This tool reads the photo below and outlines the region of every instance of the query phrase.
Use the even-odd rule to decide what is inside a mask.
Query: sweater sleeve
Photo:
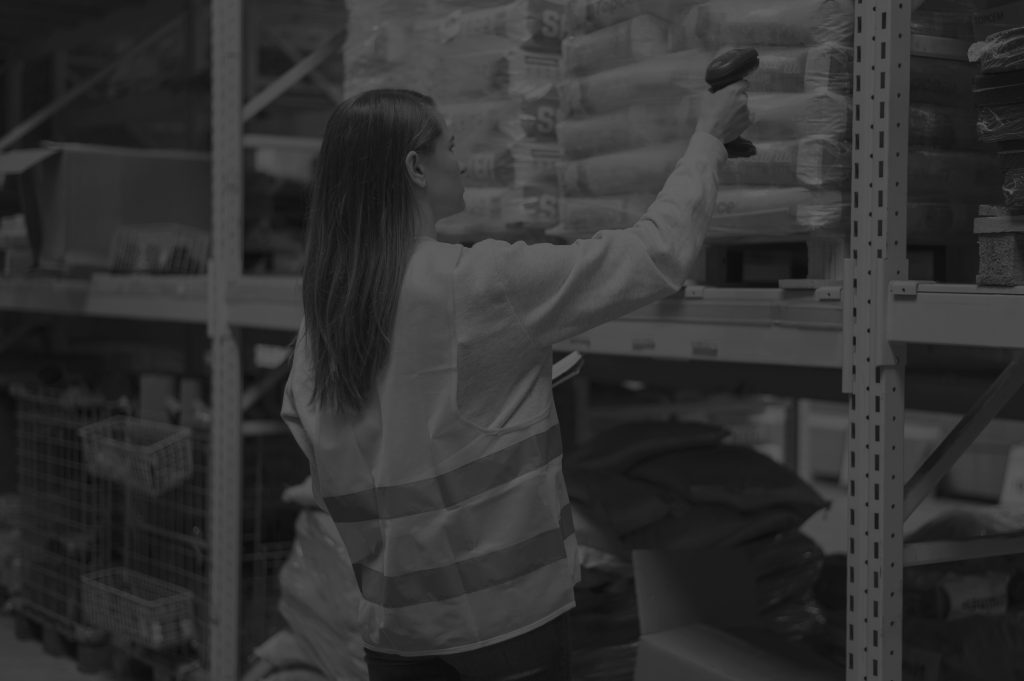
[[[727,155],[719,139],[704,133],[694,133],[685,152],[651,206],[636,224],[627,229],[602,231],[568,245],[509,243],[497,241],[482,242],[469,249],[460,266],[459,285],[482,293],[488,291],[492,300],[500,294],[529,337],[539,346],[549,346],[679,291],[701,249],[716,202],[719,170]]]

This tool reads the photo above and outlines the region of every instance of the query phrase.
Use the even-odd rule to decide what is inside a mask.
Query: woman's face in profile
[[[439,220],[461,212],[465,209],[464,188],[462,176],[466,170],[455,154],[455,140],[446,123],[442,120],[442,132],[432,151],[424,157],[423,166],[427,176],[426,189],[435,220]]]

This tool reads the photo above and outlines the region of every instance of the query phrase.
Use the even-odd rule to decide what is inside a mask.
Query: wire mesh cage
[[[77,389],[59,389],[30,385],[12,385],[10,392],[15,401],[16,445],[18,464],[19,523],[22,566],[22,602],[27,613],[67,627],[81,622],[81,592],[80,579],[83,574],[110,566],[113,562],[115,510],[114,490],[111,482],[92,476],[85,463],[77,431],[80,427],[109,417],[117,410],[117,405]]]
[[[209,661],[210,620],[209,497],[216,492],[210,488],[210,432],[197,426],[192,430],[193,470],[191,476],[175,488],[156,496],[131,491],[126,494],[125,508],[123,565],[128,568],[189,590],[194,596],[196,636],[190,650],[205,668]],[[296,511],[279,500],[283,489],[309,471],[304,458],[287,437],[262,436],[244,438],[242,494],[243,547],[240,589],[239,651],[242,658],[284,624],[277,610],[278,589],[277,573],[288,557]]]
[[[192,640],[195,634],[192,591],[126,568],[111,568],[82,576],[82,608],[85,622],[110,633],[123,640],[133,642],[153,650],[160,650],[177,646]]]
[[[117,416],[80,428],[86,464],[94,475],[115,481],[130,489],[152,495],[158,495],[178,485],[190,477],[193,471],[192,441],[189,428],[124,416]]]

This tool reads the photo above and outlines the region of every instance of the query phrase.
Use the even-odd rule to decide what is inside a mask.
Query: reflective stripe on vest
[[[388,519],[450,508],[495,487],[505,484],[549,463],[561,454],[560,433],[558,426],[434,478],[390,487],[381,487],[344,495],[325,497],[324,503],[335,522],[344,523]]]
[[[566,558],[565,540],[574,533],[571,506],[567,505],[562,508],[559,527],[508,548],[438,568],[416,571],[398,576],[389,577],[361,564],[354,565],[355,575],[365,599],[387,608],[398,608],[453,598],[506,583],[529,574]]]
[[[566,557],[564,541],[573,531],[570,506],[562,504],[567,498],[560,472],[560,431],[554,427],[433,479],[386,488],[386,493],[363,492],[325,498],[325,504],[335,522],[353,563],[365,599],[387,607],[399,607],[440,598],[448,598],[505,582]],[[551,506],[551,489],[557,490],[563,501]],[[402,566],[402,574],[389,574],[387,567]],[[450,556],[466,556],[454,563]]]

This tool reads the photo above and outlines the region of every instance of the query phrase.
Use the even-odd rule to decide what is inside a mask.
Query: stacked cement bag
[[[845,229],[846,193],[849,183],[853,8],[848,0],[788,0],[768,4],[751,0],[718,0],[703,3],[638,0],[616,4],[614,8],[594,0],[572,0],[567,12],[567,37],[563,44],[562,114],[558,132],[566,159],[559,169],[563,194],[561,224],[550,234],[571,239],[602,229],[627,227],[640,216],[683,153],[695,125],[701,100],[707,89],[704,70],[714,56],[730,46],[751,46],[759,49],[761,66],[750,77],[750,105],[757,122],[744,134],[759,147],[756,157],[730,160],[723,172],[711,237],[768,238]]]
[[[438,224],[439,235],[453,241],[474,241],[484,237],[525,238],[557,223],[558,194],[554,167],[559,155],[555,139],[556,102],[552,99],[560,72],[559,61],[565,0],[434,0],[412,3],[395,0],[359,0],[351,6],[350,43],[346,53],[348,94],[378,87],[406,87],[433,96],[456,138],[456,153],[466,167],[466,211]]]
[[[560,225],[548,233],[569,240],[603,229],[628,227],[639,218],[684,150],[695,123],[708,62],[722,50],[740,45],[759,49],[761,67],[750,76],[750,108],[757,122],[743,135],[757,144],[757,156],[729,161],[721,176],[719,202],[711,230],[711,238],[753,240],[848,233],[851,156],[854,9],[852,0],[787,0],[769,3],[752,0],[627,0],[611,3],[594,0],[570,0],[566,18],[567,37],[563,42],[562,118],[557,132],[566,157],[560,171],[563,194]],[[971,211],[963,206],[983,200],[995,171],[990,155],[977,152],[970,116],[962,104],[970,101],[971,69],[967,63],[915,56],[911,61],[909,187],[911,232],[950,231]],[[950,38],[957,9],[934,1],[921,8],[915,28]]]

